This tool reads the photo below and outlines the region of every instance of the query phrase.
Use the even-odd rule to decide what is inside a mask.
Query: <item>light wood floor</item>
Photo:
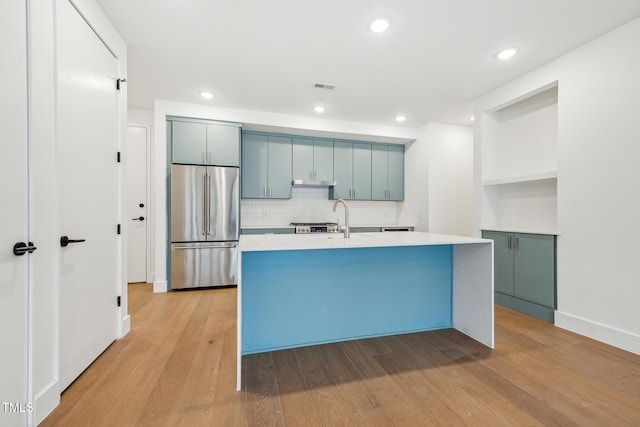
[[[132,330],[126,337],[112,344],[63,394],[59,405],[41,426],[285,426],[430,426],[482,426],[640,426],[640,356],[596,342],[496,305],[496,350],[490,350],[454,330],[430,332],[356,341],[246,356],[243,365],[246,381],[242,392],[235,392],[236,288],[152,294],[151,284],[133,284],[128,287]]]

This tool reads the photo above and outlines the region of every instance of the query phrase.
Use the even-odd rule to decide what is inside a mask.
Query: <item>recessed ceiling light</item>
[[[381,33],[389,29],[391,23],[389,19],[387,18],[381,17],[375,19],[370,23],[369,27],[370,31],[374,32],[375,33]]]
[[[403,115],[399,115],[395,117],[395,120],[398,122],[403,122],[405,121],[407,117]]]
[[[205,99],[211,99],[215,96],[210,92],[208,92],[204,91],[200,93],[200,96]]]
[[[495,58],[499,60],[505,60],[509,59],[518,53],[519,49],[515,47],[510,47],[512,48],[507,48],[502,50],[495,55]]]
[[[471,121],[475,121],[475,116],[470,116],[469,119]]]
[[[325,107],[320,105],[318,105],[314,107],[314,111],[317,113],[323,113],[325,111]]]

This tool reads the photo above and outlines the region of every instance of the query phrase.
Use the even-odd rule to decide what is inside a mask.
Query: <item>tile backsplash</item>
[[[293,187],[292,192],[292,198],[287,200],[275,199],[241,199],[241,227],[268,226],[283,226],[288,225],[292,222],[335,222],[344,223],[344,209],[341,205],[337,207],[336,212],[332,211],[334,200],[329,200],[329,190],[325,188],[315,188]],[[374,225],[397,225],[397,206],[400,202],[388,201],[348,201],[351,225],[357,226]]]

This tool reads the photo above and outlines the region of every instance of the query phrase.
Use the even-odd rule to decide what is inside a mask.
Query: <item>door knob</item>
[[[145,220],[144,216],[140,216],[136,218],[131,219],[135,221],[137,220],[139,221],[143,221]]]
[[[69,245],[71,243],[77,243],[84,242],[87,240],[83,239],[77,239],[73,240],[68,238],[68,236],[62,236],[60,239],[60,243],[61,247],[65,247]]]
[[[139,206],[140,208],[144,208],[145,204],[144,206],[144,203],[140,203]]]
[[[33,252],[38,248],[34,246],[33,242],[29,242],[27,245],[25,242],[16,242],[13,247],[13,251],[14,255],[18,256],[22,256],[26,253],[31,253]]]

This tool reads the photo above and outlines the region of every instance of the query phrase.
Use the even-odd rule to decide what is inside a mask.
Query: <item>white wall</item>
[[[429,155],[428,169],[429,173],[429,232],[470,236],[474,235],[473,220],[473,129],[468,126],[457,126],[432,123],[428,125]]]
[[[406,145],[405,158],[405,201],[400,205],[398,223],[415,225],[416,231],[473,236],[473,132],[471,127],[433,123],[428,123],[417,130],[417,140]]]
[[[640,18],[599,38],[479,99],[475,106],[476,114],[498,106],[557,80],[559,89],[558,106],[558,252],[557,292],[558,298],[557,325],[640,354],[640,262],[640,226],[640,192],[637,187],[640,179],[637,115],[640,110]],[[477,126],[476,143],[481,144],[482,128]],[[476,190],[479,195],[479,171],[476,171]],[[476,215],[476,227],[480,219]]]

